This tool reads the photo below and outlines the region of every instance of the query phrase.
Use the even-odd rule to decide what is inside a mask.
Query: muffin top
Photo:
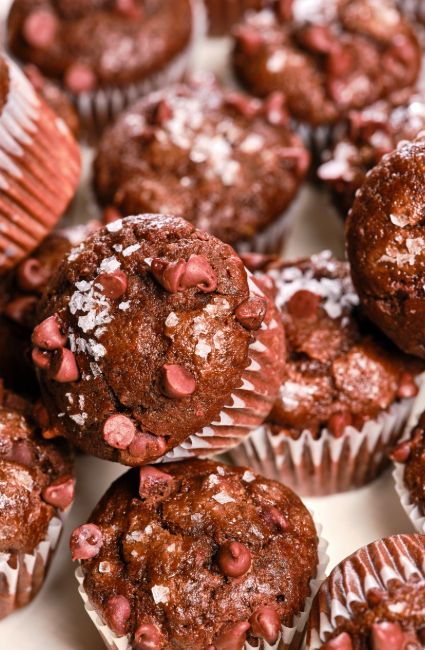
[[[266,314],[267,299],[252,294],[244,265],[230,247],[179,218],[161,215],[142,215],[115,222],[91,236],[71,253],[50,282],[40,308],[40,324],[33,332],[33,358],[40,371],[42,389],[58,424],[75,443],[95,455],[135,465],[157,458],[214,419],[242,382],[242,373],[249,362],[248,349]]]
[[[423,227],[423,218],[425,206],[425,189],[423,181],[425,166],[425,140],[420,136],[413,142],[402,142],[394,152],[385,156],[366,178],[357,195],[347,221],[346,237],[347,253],[350,261],[353,281],[366,314],[404,351],[425,358],[424,314],[425,310],[425,297],[423,280],[425,273],[425,243]]]
[[[70,451],[65,441],[46,441],[42,439],[31,416],[32,406],[20,397],[4,388],[0,381],[0,553],[30,553],[45,537],[49,523],[53,516],[70,505],[73,499],[74,489],[74,480],[72,476],[72,461]]]
[[[230,648],[240,650],[245,639],[253,644],[259,636],[272,644],[278,639],[281,624],[291,626],[294,616],[304,609],[305,599],[310,595],[310,582],[316,575],[318,560],[316,530],[310,515],[300,499],[287,487],[256,475],[244,468],[228,467],[215,462],[199,460],[168,464],[160,469],[151,466],[130,470],[113,484],[94,511],[89,523],[75,530],[71,537],[72,559],[81,559],[85,588],[92,603],[105,622],[120,636],[128,633],[133,648]]]
[[[412,431],[408,439],[401,442],[394,450],[392,454],[392,459],[405,465],[403,479],[404,483],[410,494],[411,499],[414,504],[418,505],[422,512],[425,512],[425,413],[423,413],[417,425]]]
[[[322,165],[318,169],[318,176],[333,190],[337,205],[347,214],[353,203],[356,191],[362,184],[368,171],[380,161],[383,155],[392,151],[403,140],[413,140],[425,127],[425,98],[423,93],[412,94],[408,91],[394,94],[388,99],[380,101],[361,111],[352,111],[345,121],[335,126],[332,136],[331,147],[322,154]]]
[[[335,260],[327,250],[319,254],[295,263],[286,263],[272,259],[265,279],[273,281],[276,303],[281,313],[287,340],[287,356],[286,369],[279,396],[268,419],[269,424],[279,432],[283,427],[292,437],[298,437],[305,428],[318,436],[325,427],[338,438],[348,424],[360,429],[364,422],[386,409],[398,398],[416,396],[418,389],[413,377],[419,370],[414,361],[398,353],[389,342],[375,332],[373,326],[364,319],[358,309],[358,299],[351,282],[348,264]]]
[[[140,80],[162,68],[174,57],[188,46],[192,31],[192,12],[190,0],[93,0],[14,0],[8,19],[8,43],[13,54],[22,60],[37,65],[45,75],[62,82],[68,90],[77,93],[92,91],[102,87],[127,85]]]
[[[185,218],[196,226],[209,232],[230,243],[249,238],[279,216],[295,196],[308,168],[309,155],[301,141],[291,130],[281,96],[277,94],[262,102],[239,93],[222,89],[213,78],[204,76],[186,85],[177,85],[152,94],[134,105],[118,119],[115,125],[106,132],[100,144],[94,166],[96,193],[102,205],[114,205],[122,215],[146,212],[171,213]]]
[[[314,602],[308,627],[306,648],[312,650],[421,650],[425,642],[425,587],[424,566],[425,548],[423,535],[397,535],[373,543],[357,551],[338,565],[322,585]],[[342,612],[335,617],[330,610]]]
[[[415,84],[420,67],[420,48],[413,30],[400,14],[391,0],[322,0],[312,3],[296,0],[292,2],[276,2],[274,10],[268,9],[248,15],[243,23],[235,28],[236,42],[234,56],[235,70],[240,80],[255,94],[264,96],[278,89],[285,94],[288,109],[299,120],[314,125],[335,122],[350,110],[362,108],[398,89]]]

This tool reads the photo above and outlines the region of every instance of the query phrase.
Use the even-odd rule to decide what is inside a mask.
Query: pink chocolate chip
[[[384,622],[379,623],[373,623],[371,631],[372,650],[398,650],[409,647],[408,640],[412,641],[403,631],[401,627],[398,623]]]
[[[246,639],[246,632],[250,627],[250,623],[247,621],[243,621],[235,624],[229,627],[217,638],[213,642],[215,650],[241,650]]]
[[[67,336],[61,333],[57,315],[55,314],[42,321],[34,330],[32,336],[32,341],[35,346],[45,350],[54,350],[59,349],[66,345],[67,340]]]
[[[160,125],[167,121],[171,119],[173,115],[172,109],[169,103],[165,99],[161,99],[158,103],[155,108],[154,115],[154,119],[156,124]]]
[[[274,644],[278,638],[281,628],[281,621],[276,609],[266,606],[256,609],[249,620],[251,625],[252,634],[257,637],[265,639],[270,644]]]
[[[349,635],[345,632],[343,632],[323,645],[322,650],[353,650],[353,644],[351,639]]]
[[[184,260],[179,260],[175,262],[168,262],[160,258],[156,258],[152,261],[151,270],[154,276],[161,286],[167,291],[171,293],[176,293],[181,290],[180,282],[186,268],[186,264]]]
[[[65,510],[72,502],[74,498],[75,486],[75,479],[69,477],[61,477],[57,479],[49,486],[45,488],[42,493],[43,499],[49,504],[62,510]]]
[[[130,617],[131,611],[130,603],[126,597],[122,595],[116,595],[109,598],[106,604],[106,619],[110,627],[117,635],[122,636],[126,635],[128,621]]]
[[[95,74],[91,67],[83,63],[75,63],[70,66],[66,72],[64,80],[65,84],[70,91],[77,93],[87,92],[94,89],[97,83],[97,79]]]
[[[261,47],[263,42],[263,38],[261,32],[254,28],[247,25],[239,25],[234,31],[235,34],[242,48],[247,54],[251,55],[256,53]]]
[[[167,444],[164,438],[145,433],[137,433],[134,437],[128,448],[130,455],[136,458],[145,458],[154,455],[158,457],[162,456],[165,452],[167,448]]]
[[[42,265],[40,261],[35,258],[28,258],[19,264],[17,271],[17,280],[20,288],[26,291],[35,291],[41,289],[46,283],[49,277],[49,271]]]
[[[143,17],[143,8],[134,0],[115,0],[115,5],[117,10],[122,14],[127,17],[131,19],[138,20]]]
[[[253,297],[255,296],[249,298],[238,306],[235,311],[235,316],[239,323],[245,328],[249,330],[258,330],[263,322],[266,313],[267,303],[265,299],[261,297]]]
[[[105,422],[103,426],[103,436],[106,443],[112,447],[119,449],[126,449],[130,445],[134,438],[136,430],[134,423],[127,417],[121,414],[117,414],[109,417]]]
[[[119,269],[118,269],[110,273],[102,273],[97,277],[96,282],[102,286],[102,293],[107,297],[113,299],[121,297],[127,291],[127,276],[125,272]]]
[[[142,624],[136,629],[132,646],[136,650],[161,650],[161,634],[157,626],[150,624]]]
[[[199,255],[191,255],[186,264],[186,268],[180,282],[182,288],[191,288],[196,287],[206,293],[213,292],[217,287],[217,278],[214,270],[206,258]]]
[[[248,571],[251,565],[251,554],[248,548],[244,544],[234,541],[225,543],[219,549],[217,561],[218,565],[223,575],[235,578],[242,576]]]
[[[30,13],[25,20],[23,27],[23,34],[27,42],[32,46],[41,49],[49,47],[53,41],[57,32],[58,24],[57,19],[53,13],[47,9],[39,8]]]
[[[403,463],[407,461],[411,453],[411,441],[405,440],[398,444],[393,450],[390,454],[390,458],[394,461],[399,463]]]
[[[139,479],[139,495],[143,498],[163,494],[168,488],[173,481],[173,477],[170,475],[152,466],[145,466],[140,468]]]
[[[419,388],[413,376],[409,372],[404,372],[400,380],[397,395],[399,398],[403,399],[415,397],[419,393]]]
[[[71,533],[70,543],[71,555],[73,560],[86,560],[95,557],[99,552],[103,544],[103,538],[101,530],[97,525],[88,523],[77,528]]]
[[[50,368],[51,360],[51,354],[37,347],[33,348],[31,355],[34,365],[38,368],[42,370],[46,370]]]
[[[79,376],[79,372],[75,357],[72,351],[65,348],[53,352],[50,365],[49,372],[50,377],[59,383],[70,383],[78,380]]]
[[[166,396],[173,399],[179,399],[187,397],[194,393],[196,389],[196,382],[192,375],[183,366],[176,364],[164,364],[163,369],[163,391]]]
[[[283,531],[288,528],[288,523],[284,515],[276,507],[270,506],[265,509],[265,513],[268,520],[279,529]]]

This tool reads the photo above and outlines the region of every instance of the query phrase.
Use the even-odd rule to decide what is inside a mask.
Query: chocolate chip
[[[240,256],[245,266],[252,272],[253,272],[267,268],[279,259],[276,255],[267,255],[267,254],[248,252],[250,253],[241,253]]]
[[[235,316],[238,322],[246,329],[254,331],[259,329],[264,319],[267,308],[267,302],[263,297],[252,296],[238,306],[235,311]]]
[[[250,119],[256,116],[259,112],[261,108],[262,104],[259,100],[237,92],[228,92],[225,96],[224,101],[225,105],[232,107],[242,115]]]
[[[279,530],[283,531],[288,528],[288,523],[284,515],[276,507],[268,506],[264,509],[264,513],[269,522],[276,526]]]
[[[343,632],[323,645],[321,650],[354,650],[353,644],[350,636],[345,632]]]
[[[355,63],[352,51],[348,47],[344,47],[338,44],[333,47],[333,49],[329,52],[326,63],[326,67],[329,75],[333,77],[342,78],[349,74],[353,70]]]
[[[161,99],[157,104],[154,109],[154,114],[153,118],[155,124],[161,125],[172,118],[173,114],[172,108],[167,100]]]
[[[152,466],[145,466],[140,468],[139,477],[139,493],[140,497],[145,498],[152,496],[162,496],[167,494],[173,482],[173,477],[170,475]]]
[[[234,33],[240,45],[244,52],[250,55],[256,54],[261,47],[263,42],[263,38],[260,31],[247,25],[239,25],[234,29]]]
[[[50,353],[39,348],[35,347],[32,351],[31,355],[33,363],[38,368],[42,370],[46,370],[50,368],[51,360],[51,355]]]
[[[125,636],[127,629],[127,624],[130,617],[131,611],[130,603],[126,597],[122,595],[114,595],[109,598],[106,604],[105,611],[106,619],[110,628],[119,636]]]
[[[135,20],[139,20],[143,17],[144,13],[143,8],[137,4],[136,0],[115,0],[115,6],[117,10],[127,18]]]
[[[112,447],[119,449],[124,449],[128,448],[134,438],[136,432],[136,428],[133,422],[129,418],[124,415],[116,414],[109,417],[105,422],[103,426],[103,437],[106,443]]]
[[[85,64],[76,62],[69,67],[65,73],[64,82],[68,89],[75,93],[79,93],[92,91],[96,87],[97,81],[95,73],[92,68]]]
[[[282,21],[291,21],[293,17],[293,0],[277,0],[276,4],[276,8],[278,15]]]
[[[32,46],[41,49],[47,48],[51,45],[55,38],[58,26],[58,21],[55,15],[47,9],[39,8],[29,13],[23,24],[23,34],[26,41]]]
[[[152,262],[151,267],[151,271],[156,279],[167,292],[176,293],[182,290],[180,282],[186,268],[186,264],[184,260],[179,260],[175,262],[168,262],[159,258],[155,258]]]
[[[35,258],[27,258],[18,265],[16,275],[18,284],[21,289],[25,291],[36,291],[42,289],[48,281],[50,274],[47,268],[41,264],[41,262]]]
[[[37,299],[35,296],[23,296],[16,298],[8,303],[5,308],[5,315],[11,320],[24,327],[32,327],[31,322],[36,309]]]
[[[226,576],[236,578],[245,574],[249,569],[251,565],[251,554],[248,548],[244,544],[234,541],[232,542],[228,542],[222,545],[218,553],[217,563],[222,573]]]
[[[348,412],[339,412],[331,415],[328,420],[327,427],[331,434],[336,438],[340,438],[344,434],[346,427],[353,425],[353,420],[352,415]]]
[[[45,501],[51,505],[60,509],[63,510],[70,506],[74,499],[75,485],[75,479],[69,476],[58,478],[42,491],[42,496]]]
[[[275,126],[286,126],[289,120],[289,115],[286,109],[286,104],[284,94],[276,90],[275,92],[271,93],[265,101],[265,113],[269,123]]]
[[[196,287],[203,292],[208,293],[215,291],[217,287],[217,278],[214,270],[206,258],[202,256],[192,254],[186,264],[185,270],[180,282],[181,287],[187,289]]]
[[[187,397],[194,393],[196,389],[196,382],[191,373],[182,366],[177,364],[164,364],[163,369],[162,386],[164,394],[168,397],[174,399],[179,399]]]
[[[382,622],[380,623],[374,623],[371,628],[371,643],[373,650],[398,650],[407,647],[407,635],[405,635],[401,627],[398,623]]]
[[[418,386],[415,381],[414,377],[409,373],[405,372],[401,376],[397,392],[397,396],[401,399],[413,398],[418,394],[419,390]]]
[[[293,294],[287,303],[288,312],[295,318],[304,319],[313,319],[316,317],[321,298],[318,295],[307,290],[299,290]]]
[[[250,627],[250,623],[247,621],[243,621],[235,624],[229,627],[218,637],[213,642],[215,650],[241,650],[246,640],[246,632]]]
[[[89,523],[76,528],[71,534],[70,543],[71,555],[73,560],[86,560],[95,557],[99,552],[103,544],[103,538],[101,530],[97,525]]]
[[[118,269],[110,273],[102,273],[96,278],[96,282],[102,286],[102,293],[107,297],[113,299],[119,298],[127,291],[127,276],[125,272],[119,269]]]
[[[118,209],[115,206],[111,205],[105,208],[103,212],[103,222],[107,225],[113,222],[122,218],[122,216]]]
[[[366,593],[366,597],[368,604],[374,607],[374,606],[379,605],[382,601],[384,595],[383,591],[377,588],[370,588]]]
[[[39,348],[46,350],[54,350],[59,349],[66,345],[67,340],[67,336],[61,332],[57,314],[55,314],[42,321],[34,330],[32,336],[32,343]]]
[[[276,150],[279,156],[283,161],[291,161],[295,168],[296,173],[301,176],[305,174],[310,164],[310,155],[308,151],[301,146],[295,146],[291,147],[280,147]]]
[[[148,456],[154,455],[158,457],[162,456],[166,452],[167,446],[165,438],[145,433],[137,433],[134,437],[127,450],[132,457],[145,459]]]
[[[140,624],[134,635],[134,639],[131,647],[135,650],[161,650],[161,634],[157,626],[152,624]]]
[[[314,52],[325,54],[329,53],[335,45],[335,39],[333,36],[329,27],[325,25],[312,25],[306,27],[299,32],[298,36],[302,43],[309,49]]]
[[[411,451],[411,441],[405,440],[397,445],[392,451],[389,455],[391,459],[395,462],[401,463],[405,463],[408,459],[410,455]]]
[[[49,377],[59,383],[68,383],[76,381],[79,379],[79,372],[75,357],[72,351],[63,347],[62,349],[53,351],[51,358],[49,369]]]
[[[277,640],[281,629],[281,620],[275,608],[264,606],[255,610],[249,621],[251,625],[251,631],[254,636],[262,638],[270,644],[274,644]]]
[[[34,445],[28,440],[22,439],[14,441],[12,446],[7,456],[8,460],[19,463],[27,467],[31,467],[35,461],[35,454]]]

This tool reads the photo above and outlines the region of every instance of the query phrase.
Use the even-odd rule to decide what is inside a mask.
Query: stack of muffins
[[[397,490],[419,533],[425,533],[425,416],[415,419],[425,357],[425,250],[424,219],[425,104],[418,83],[423,62],[418,7],[389,0],[208,0],[13,0],[7,23],[7,50],[0,63],[0,618],[27,604],[39,591],[58,543],[65,515],[77,495],[71,449],[130,467],[108,490],[87,520],[73,531],[69,543],[81,597],[106,646],[113,650],[228,650],[273,649],[408,650],[425,647],[425,535],[400,535],[370,544],[343,561],[325,581],[326,545],[301,496],[322,496],[359,488],[375,479],[393,459],[397,464]],[[308,176],[330,195],[344,219],[348,262],[336,260],[328,250],[292,262],[279,257],[295,211],[289,209]],[[226,88],[208,75],[185,77],[192,49],[208,30],[213,35],[233,34],[231,65],[243,89]],[[96,147],[91,180],[99,221],[80,213],[78,227],[58,227],[76,193],[82,168],[77,136]]]

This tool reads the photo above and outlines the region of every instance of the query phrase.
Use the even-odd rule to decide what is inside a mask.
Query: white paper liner
[[[352,614],[352,603],[367,603],[366,593],[371,589],[386,590],[393,579],[405,583],[415,576],[425,580],[425,537],[418,535],[396,535],[372,543],[362,548],[341,562],[331,573],[321,587],[312,607],[307,634],[303,647],[307,650],[319,650],[326,640],[325,635],[333,632],[338,625],[337,618],[351,619]]]
[[[80,159],[78,148],[63,120],[53,114],[39,98],[28,80],[22,72],[8,57],[4,57],[9,70],[9,90],[7,99],[0,116],[0,267],[2,271],[11,266],[36,247],[56,223],[74,194],[79,181]]]
[[[275,309],[267,298],[270,306],[261,327],[255,334],[255,340],[249,347],[248,365],[242,373],[242,383],[229,398],[228,404],[223,407],[216,420],[195,434],[191,435],[186,440],[163,456],[158,462],[169,462],[191,457],[206,457],[224,452],[237,445],[266,418],[272,407],[280,385],[279,373],[276,373],[276,366],[281,364],[279,356],[274,364],[274,372],[271,371],[270,359],[278,355],[278,348],[282,333],[282,325],[277,321]],[[265,298],[254,276],[247,270],[250,295]]]
[[[399,497],[401,505],[417,531],[421,533],[425,534],[425,513],[420,509],[418,505],[413,503],[410,496],[410,493],[405,484],[404,479],[405,465],[401,463],[394,463],[393,477],[396,491]],[[411,431],[417,423],[419,417],[425,410],[425,373],[420,377],[421,385],[420,390],[415,400],[402,440],[409,438]]]
[[[50,561],[57,545],[62,531],[62,520],[58,517],[52,517],[49,523],[46,538],[39,543],[32,553],[28,554],[18,553],[0,553],[0,572],[2,587],[0,598],[0,617],[6,616],[16,609],[29,603],[37,594],[46,576]],[[13,557],[16,568],[11,567],[7,562]]]
[[[63,87],[63,89],[75,105],[89,140],[95,139],[105,126],[113,121],[115,117],[139,98],[155,91],[182,80],[187,70],[194,46],[207,32],[208,28],[206,9],[202,0],[191,0],[193,7],[193,26],[191,39],[187,47],[168,64],[159,71],[140,81],[123,87],[117,86],[112,86],[76,94]]]
[[[230,457],[236,464],[249,466],[262,475],[286,483],[296,492],[305,496],[329,494],[345,491],[364,484],[375,478],[385,462],[385,454],[398,440],[412,408],[413,400],[407,399],[395,403],[386,411],[382,412],[376,419],[367,421],[361,430],[348,426],[342,436],[337,438],[325,428],[316,440],[310,430],[304,430],[296,441],[284,433],[272,435],[266,426],[261,426],[256,430],[237,448],[230,452]]]
[[[253,646],[248,643],[244,643],[244,650],[296,650],[299,644],[299,640],[304,631],[307,622],[313,599],[325,577],[325,573],[329,560],[327,553],[328,542],[321,537],[322,529],[321,525],[315,522],[316,529],[318,537],[318,564],[316,577],[310,581],[311,594],[306,600],[304,610],[295,617],[293,627],[282,626],[282,632],[277,642],[273,646],[264,641],[259,641],[259,645]],[[86,612],[96,627],[106,646],[110,650],[132,650],[127,636],[121,637],[117,636],[107,625],[105,625],[91,603],[83,585],[84,577],[81,566],[78,566],[75,572],[75,576],[77,580],[79,593],[83,601]]]

